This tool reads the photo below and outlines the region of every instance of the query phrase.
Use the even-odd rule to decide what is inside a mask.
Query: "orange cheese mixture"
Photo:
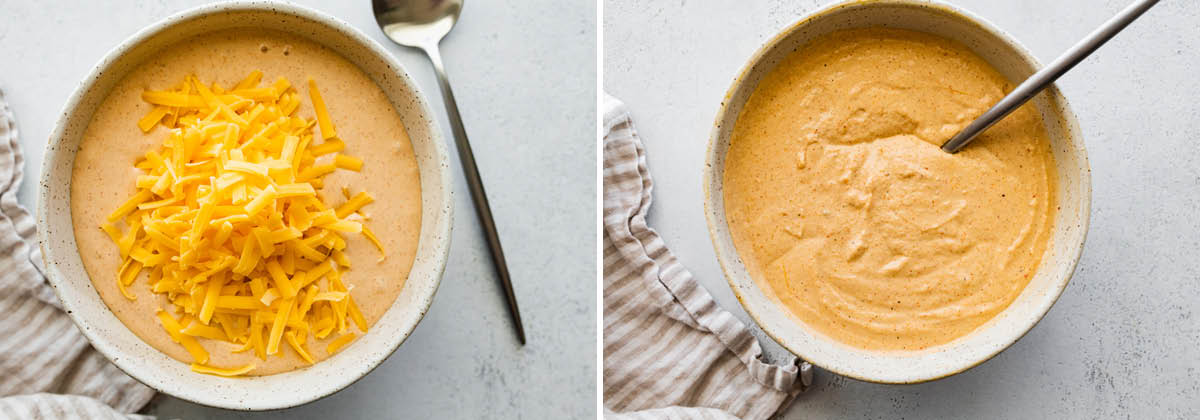
[[[840,31],[818,38],[786,58],[759,83],[736,122],[723,176],[726,215],[734,243],[753,278],[803,325],[851,346],[873,350],[922,350],[965,336],[1008,307],[1035,273],[1049,244],[1056,204],[1055,165],[1041,118],[1031,103],[1023,106],[955,156],[942,152],[938,146],[1002,97],[1013,85],[963,45],[943,38],[910,31],[878,28]]]

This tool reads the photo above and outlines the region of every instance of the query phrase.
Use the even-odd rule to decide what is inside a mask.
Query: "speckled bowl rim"
[[[1076,228],[1082,230],[1077,243],[1068,244],[1069,252],[1058,257],[1066,259],[1068,265],[1039,306],[1025,324],[1017,326],[1016,333],[993,345],[978,357],[964,359],[921,373],[905,375],[883,375],[816,355],[802,343],[788,341],[782,333],[787,329],[790,336],[797,331],[815,341],[831,342],[841,346],[846,353],[869,352],[851,347],[819,334],[814,334],[796,320],[789,325],[774,325],[766,319],[768,308],[751,305],[746,288],[760,286],[748,274],[742,279],[731,267],[744,267],[732,243],[725,244],[728,229],[723,208],[718,211],[712,186],[723,180],[723,166],[716,162],[724,160],[718,153],[722,124],[732,107],[732,100],[755,67],[777,45],[815,20],[844,9],[880,6],[897,6],[932,9],[976,27],[991,37],[1002,42],[1036,70],[1042,67],[1041,63],[1011,35],[972,13],[936,0],[846,0],[828,5],[803,17],[768,40],[749,58],[725,94],[714,122],[707,148],[705,165],[702,171],[704,210],[710,238],[726,280],[741,305],[766,334],[789,351],[815,365],[840,375],[868,382],[891,384],[914,384],[940,379],[966,371],[985,362],[1011,346],[1033,328],[1045,315],[1064,291],[1075,271],[1085,243],[1090,222],[1091,191],[1090,166],[1078,122],[1066,99],[1054,84],[1047,90],[1058,106],[1061,128],[1068,136],[1074,149],[1068,151],[1078,162],[1081,170],[1079,192],[1083,195],[1077,214],[1072,215]],[[1000,321],[998,316],[967,336],[971,336],[1004,321],[1020,322],[1022,318],[1006,318]],[[882,358],[894,357],[897,362],[904,362],[902,353],[878,352]],[[1038,271],[1045,269],[1044,260]],[[957,340],[944,346],[953,345]]]
[[[445,269],[450,247],[454,202],[448,156],[441,130],[423,93],[398,60],[378,43],[348,23],[316,10],[288,3],[258,0],[235,0],[194,7],[162,19],[137,32],[109,51],[83,80],[68,99],[48,141],[38,192],[37,215],[38,235],[48,279],[68,314],[91,344],[125,373],[156,390],[193,403],[227,409],[249,411],[284,409],[308,403],[338,392],[370,373],[392,354],[408,338],[429,309]],[[77,112],[87,112],[89,121],[92,109],[80,110],[81,103],[95,84],[109,76],[105,73],[132,49],[176,26],[224,13],[264,13],[309,22],[327,29],[340,40],[361,46],[367,57],[361,60],[378,60],[391,71],[379,71],[378,76],[411,92],[410,100],[416,114],[406,125],[416,119],[418,130],[407,126],[410,136],[415,131],[427,133],[423,149],[428,155],[418,157],[422,178],[433,175],[429,184],[423,178],[421,239],[413,269],[404,285],[406,289],[413,288],[415,305],[401,306],[399,297],[370,332],[362,336],[351,346],[316,365],[274,375],[242,378],[224,378],[187,371],[187,365],[150,348],[183,368],[187,373],[173,377],[156,370],[162,368],[153,362],[136,360],[129,350],[117,348],[101,330],[100,322],[132,334],[102,303],[105,314],[81,310],[78,299],[100,299],[89,280],[86,288],[69,286],[59,265],[68,259],[81,260],[74,242],[74,232],[50,231],[51,217],[62,212],[51,212],[51,206],[63,201],[62,195],[54,196],[54,192],[64,189],[69,204],[69,180],[54,179],[52,167],[63,164],[73,165],[74,150],[65,150],[65,137],[69,122]],[[296,393],[277,392],[283,381],[303,380],[308,386]],[[354,366],[351,370],[328,372],[337,358],[352,358],[338,364]],[[389,319],[400,321],[394,328],[383,329],[378,325]],[[324,44],[312,34],[297,30],[293,34]],[[69,247],[47,245],[68,239]],[[360,58],[341,56],[361,67]],[[421,140],[413,136],[414,147]],[[65,217],[71,218],[68,204]],[[418,275],[421,283],[412,282]]]

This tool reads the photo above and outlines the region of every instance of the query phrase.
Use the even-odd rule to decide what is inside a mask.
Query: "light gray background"
[[[1093,169],[1093,209],[1090,233],[1079,268],[1062,297],[1040,324],[1011,348],[985,364],[955,377],[920,385],[892,386],[863,383],[818,370],[815,387],[798,398],[783,418],[1195,418],[1200,417],[1200,225],[1200,105],[1200,1],[1165,0],[1061,80],[1060,86],[1079,118]],[[657,186],[649,223],[723,306],[753,326],[724,281],[709,240],[702,208],[701,169],[710,128],[724,93],[750,55],[771,36],[829,1],[795,0],[641,2],[629,0],[608,0],[604,9],[604,90],[627,102],[647,148],[648,164]],[[1015,1],[961,0],[951,2],[979,15],[1013,35],[1046,63],[1130,2],[1126,0],[1019,0]],[[787,353],[754,328],[771,357],[777,361]]]
[[[523,0],[518,2],[468,1],[459,25],[443,43],[443,54],[489,195],[522,311],[530,344],[519,347],[451,145],[457,208],[450,259],[434,304],[414,333],[385,364],[359,382],[329,398],[296,409],[260,414],[270,418],[591,418],[595,411],[595,170],[595,8],[591,3]],[[15,112],[27,160],[20,201],[32,209],[43,149],[48,135],[69,94],[108,50],[146,25],[201,2],[181,0],[161,1],[43,2],[0,0],[0,85]],[[299,2],[351,23],[399,57],[440,116],[442,102],[429,64],[420,53],[391,44],[376,27],[368,1],[311,1]],[[160,396],[148,411],[168,418],[257,417],[202,407]],[[444,118],[439,118],[449,142],[450,131]]]

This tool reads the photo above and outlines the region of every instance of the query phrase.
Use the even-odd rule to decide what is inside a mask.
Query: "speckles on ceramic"
[[[732,129],[742,107],[762,78],[784,58],[817,36],[841,29],[882,26],[925,32],[960,41],[1011,80],[1023,80],[1041,66],[1009,36],[976,17],[945,5],[926,1],[904,0],[874,1],[850,1],[832,5],[799,21],[772,39],[753,55],[725,96],[711,132],[703,175],[706,217],[716,254],[726,277],[739,302],[764,331],[784,347],[812,363],[839,374],[866,381],[889,383],[914,383],[942,378],[971,368],[1001,352],[1025,334],[1042,318],[1065,288],[1079,259],[1088,227],[1091,200],[1090,171],[1079,127],[1062,94],[1053,86],[1033,99],[1045,123],[1058,169],[1059,210],[1056,217],[1052,242],[1037,272],[1020,296],[1003,312],[967,336],[941,346],[917,352],[873,352],[844,345],[807,328],[753,280],[736,252],[725,220],[722,183],[724,166]]]
[[[378,44],[340,20],[305,8],[276,2],[238,1],[204,6],[173,15],[135,34],[107,54],[70,97],[47,145],[38,192],[38,233],[49,280],[70,316],[97,349],[132,377],[158,390],[194,403],[239,410],[265,410],[297,406],[337,392],[370,372],[387,358],[413,331],[430,306],[444,270],[449,250],[453,214],[450,171],[444,141],[422,94],[400,64]],[[418,249],[410,275],[397,299],[370,332],[334,356],[311,367],[269,376],[242,378],[226,378],[192,373],[186,364],[178,362],[141,341],[118,320],[101,301],[83,267],[74,239],[70,209],[70,182],[75,152],[95,109],[124,75],[160,49],[197,34],[235,27],[255,27],[278,30],[305,37],[336,51],[363,70],[386,94],[403,120],[412,142],[421,177],[422,220]]]

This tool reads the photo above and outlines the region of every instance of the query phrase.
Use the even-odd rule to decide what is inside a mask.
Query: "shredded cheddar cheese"
[[[363,191],[333,207],[319,192],[326,176],[338,170],[362,171],[362,160],[342,153],[345,149],[314,80],[306,81],[316,119],[311,121],[296,115],[302,97],[284,77],[269,86],[259,87],[264,74],[255,70],[230,89],[202,83],[193,75],[169,90],[143,92],[142,99],[155,106],[136,125],[147,134],[160,125],[168,129],[161,147],[148,153],[133,165],[144,173],[137,177],[135,193],[112,212],[100,227],[118,247],[123,262],[117,273],[118,289],[130,300],[137,298],[127,288],[146,271],[151,292],[165,295],[174,308],[155,313],[166,332],[192,356],[194,372],[224,376],[240,376],[254,371],[255,364],[233,368],[208,366],[210,355],[198,339],[225,342],[238,346],[233,352],[253,351],[260,360],[279,355],[281,347],[288,347],[309,365],[315,362],[307,346],[309,338],[322,339],[335,335],[325,350],[333,355],[357,337],[347,326],[350,322],[365,334],[368,325],[341,274],[350,268],[343,233],[361,233],[383,253],[382,244],[366,226],[362,208],[375,200]]]
[[[256,366],[253,364],[247,365],[239,368],[229,369],[224,369],[208,366],[203,364],[193,363],[190,370],[200,373],[222,376],[238,376],[243,375],[253,370]]]
[[[356,338],[355,334],[351,332],[340,336],[330,343],[327,347],[327,353],[334,354],[351,341]]]

